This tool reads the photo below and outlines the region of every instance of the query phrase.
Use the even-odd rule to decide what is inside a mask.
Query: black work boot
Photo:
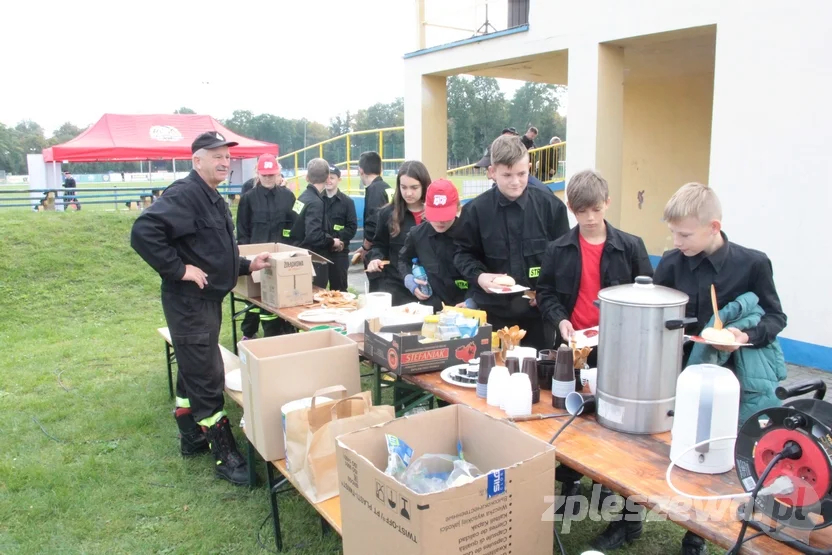
[[[629,543],[637,539],[642,535],[643,529],[643,515],[644,509],[640,509],[637,513],[633,513],[623,512],[621,520],[610,523],[604,531],[591,542],[591,546],[595,549],[605,553],[622,547],[625,543]],[[639,520],[627,520],[628,514],[640,514]]]
[[[704,539],[697,535],[689,531],[683,536],[681,554],[684,555],[704,555],[706,552],[706,548]]]
[[[574,517],[578,515],[574,512],[580,509],[580,501],[576,499],[570,502],[570,498],[580,496],[582,491],[580,481],[571,481],[561,483],[561,494],[557,500],[559,504],[556,504],[555,514],[563,516]],[[571,504],[571,515],[565,515],[566,507]],[[562,498],[563,502],[559,503]]]
[[[179,431],[180,445],[180,451],[182,456],[189,457],[209,452],[208,442],[202,429],[195,421],[189,409],[178,408],[174,410],[174,414]]]
[[[230,422],[224,415],[217,423],[204,429],[208,440],[211,451],[216,461],[215,472],[218,477],[226,480],[236,485],[248,485],[248,468],[245,460],[238,450]]]

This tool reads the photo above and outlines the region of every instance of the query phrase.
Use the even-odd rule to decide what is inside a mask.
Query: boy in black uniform
[[[576,331],[599,325],[600,311],[594,304],[600,290],[611,286],[633,283],[637,276],[653,276],[653,271],[644,243],[640,238],[616,229],[603,218],[611,202],[607,181],[593,170],[585,170],[572,176],[567,187],[568,206],[577,219],[578,225],[565,235],[548,245],[536,289],[536,300],[547,328],[556,330],[555,346],[568,341]],[[555,510],[560,515],[566,507],[569,498],[580,494],[581,474],[562,464],[556,470],[556,479],[562,483],[561,494],[563,501]],[[625,539],[626,534],[609,532],[618,530],[618,526],[611,526],[608,532],[601,535],[593,546],[605,552],[619,546]],[[641,522],[631,528],[628,539],[633,539],[641,533]],[[594,348],[587,364],[594,367],[598,352]],[[602,490],[601,497],[609,496],[609,490]]]
[[[489,178],[496,182],[496,187],[484,192],[465,206],[460,221],[460,230],[456,237],[455,266],[469,283],[477,286],[473,295],[474,302],[478,308],[487,312],[489,321],[495,329],[517,325],[526,330],[525,343],[539,350],[552,347],[554,336],[544,332],[542,319],[534,300],[529,301],[519,294],[496,294],[491,288],[500,289],[492,280],[508,273],[519,285],[535,288],[546,248],[549,243],[568,232],[569,226],[566,208],[562,201],[550,193],[527,186],[529,171],[529,156],[527,150],[518,137],[504,134],[491,144],[491,165],[488,170]]]
[[[340,170],[335,166],[330,166],[328,179],[325,188],[325,194],[323,198],[327,217],[327,234],[340,240],[340,246],[334,247],[328,258],[334,262],[329,265],[329,289],[346,292],[348,287],[348,269],[350,264],[349,245],[357,231],[357,216],[353,199],[339,190],[341,175]]]
[[[265,154],[258,159],[257,174],[253,179],[253,188],[241,196],[237,215],[237,236],[238,244],[279,243],[289,244],[289,234],[297,215],[293,210],[295,197],[288,189],[279,186],[278,179],[280,166],[273,155]],[[261,309],[255,306],[247,312],[241,325],[244,340],[255,338],[262,322],[265,338],[284,333],[290,333],[294,330],[272,313]]]
[[[295,246],[307,249],[327,259],[330,255],[330,251],[344,245],[341,240],[327,234],[325,227],[326,223],[325,205],[322,196],[329,174],[329,163],[320,157],[309,161],[306,178],[309,185],[295,203],[293,209],[298,216],[291,229],[290,236],[291,243]],[[312,284],[318,287],[325,288],[329,280],[327,264],[314,264],[315,275]]]
[[[421,303],[432,305],[436,313],[442,311],[442,304],[453,306],[465,306],[465,301],[470,292],[468,283],[456,269],[453,260],[455,250],[454,235],[458,231],[457,216],[460,207],[458,192],[454,184],[445,179],[439,179],[429,185],[425,200],[424,217],[425,221],[410,229],[399,255],[399,273],[405,277],[404,284]],[[426,271],[428,284],[432,290],[432,296],[426,295],[417,287],[426,283],[414,279],[411,273],[413,258],[418,258],[419,263]]]
[[[359,159],[359,176],[365,187],[365,202],[363,212],[363,245],[358,249],[359,258],[365,261],[365,270],[367,266],[366,256],[372,247],[373,239],[377,225],[377,213],[380,208],[392,202],[395,191],[381,178],[382,162],[380,155],[375,152],[364,152]],[[374,292],[379,290],[380,282],[380,274],[374,273],[368,273],[369,291]]]
[[[229,147],[238,143],[226,141],[219,133],[212,131],[199,135],[192,145],[194,168],[187,177],[176,181],[135,220],[131,235],[131,246],[162,278],[162,306],[169,329],[178,364],[175,417],[180,431],[180,451],[185,456],[195,455],[210,449],[216,460],[215,471],[218,476],[238,485],[247,484],[248,471],[246,461],[238,451],[230,423],[224,411],[224,366],[218,343],[222,317],[222,300],[236,283],[238,275],[266,268],[269,253],[261,253],[251,262],[241,257],[234,236],[234,226],[228,206],[216,189],[227,177],[230,163]]]
[[[665,253],[656,269],[654,280],[656,284],[680,290],[689,296],[685,316],[697,318],[697,323],[685,329],[686,334],[699,335],[713,316],[710,289],[712,284],[716,290],[719,310],[746,293],[752,292],[758,299],[757,305],[764,312],[756,326],[740,330],[727,324],[727,329],[734,335],[736,343],[749,343],[754,346],[746,349],[764,349],[774,342],[787,323],[774,283],[772,265],[765,253],[747,248],[729,241],[722,229],[722,209],[718,197],[708,186],[697,183],[688,183],[678,190],[665,206],[664,217],[672,234],[675,248]],[[777,381],[786,377],[785,362],[780,358],[780,376],[758,376],[753,373],[754,367],[745,368],[743,374],[738,373],[741,388],[740,421],[758,410],[779,403],[774,394]],[[704,540],[691,532],[687,532],[682,541],[682,555],[698,555],[706,552]],[[689,342],[684,345],[683,367],[687,366],[693,344]],[[734,353],[740,348],[734,345],[713,347],[720,351]],[[732,354],[723,365],[734,370],[736,355]],[[746,388],[748,378],[755,379],[753,392]],[[764,383],[768,384],[767,392],[760,386]]]

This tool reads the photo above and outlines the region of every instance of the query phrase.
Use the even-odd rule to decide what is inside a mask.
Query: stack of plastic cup
[[[491,406],[501,407],[508,386],[509,378],[509,373],[507,368],[503,366],[496,366],[491,369],[488,381],[487,396],[487,404]]]
[[[480,359],[480,363],[477,386],[477,396],[483,399],[487,399],[488,381],[491,370],[496,364],[494,352],[486,351],[481,354]]]
[[[528,374],[519,372],[511,375],[505,397],[505,411],[509,417],[513,417],[526,416],[532,414],[532,391],[531,384]]]

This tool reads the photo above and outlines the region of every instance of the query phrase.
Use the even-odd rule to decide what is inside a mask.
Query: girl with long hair
[[[369,262],[367,268],[368,278],[380,280],[379,291],[391,293],[394,306],[414,301],[413,296],[403,283],[403,277],[399,271],[399,255],[410,229],[422,222],[427,189],[431,182],[428,170],[422,162],[416,160],[403,162],[397,175],[395,192],[392,202],[379,210],[376,230],[373,241],[373,246],[367,255]]]

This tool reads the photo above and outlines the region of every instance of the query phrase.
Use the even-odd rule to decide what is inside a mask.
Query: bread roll
[[[702,331],[701,337],[706,340],[716,343],[725,344],[735,344],[735,337],[733,333],[727,329],[717,330],[713,328],[707,328]]]
[[[512,277],[505,275],[496,278],[493,280],[493,284],[508,287],[513,287],[516,283]]]

